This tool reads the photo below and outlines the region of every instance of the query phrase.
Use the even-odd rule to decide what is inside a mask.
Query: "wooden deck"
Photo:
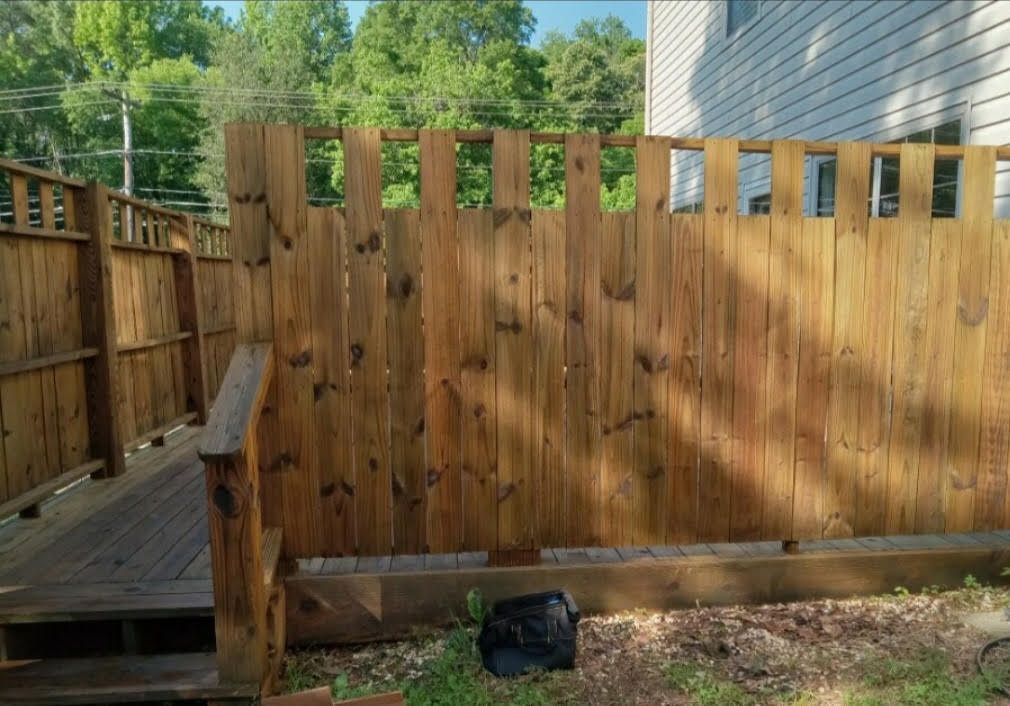
[[[96,481],[84,480],[79,486],[69,488],[44,505],[39,519],[14,519],[0,527],[0,587],[192,581],[209,589],[210,567],[203,468],[195,453],[198,427],[186,427],[166,437],[165,446],[146,448],[128,457],[128,472],[120,477]],[[9,589],[0,600],[10,595]]]
[[[488,568],[486,552],[302,559],[297,574],[286,579],[289,642],[376,640],[409,632],[414,625],[443,623],[459,612],[469,588],[480,587],[489,597],[566,585],[588,612],[643,608],[673,608],[696,604],[742,603],[891,591],[895,586],[956,585],[968,573],[993,581],[1010,561],[1010,531],[984,533],[877,537],[800,542],[800,555],[785,555],[779,542],[765,542],[542,550],[539,567]],[[38,519],[13,519],[0,527],[0,628],[29,624],[105,620],[127,621],[166,618],[209,618],[213,612],[203,467],[195,452],[199,428],[189,427],[167,436],[165,446],[147,448],[131,456],[124,476],[100,481],[86,481],[48,501]]]

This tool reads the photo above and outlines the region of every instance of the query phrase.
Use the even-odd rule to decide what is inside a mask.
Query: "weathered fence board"
[[[307,303],[301,315],[311,320],[317,467],[288,469],[322,496],[322,531],[312,553],[327,555],[530,549],[541,547],[801,539],[994,528],[1007,524],[1010,405],[1006,312],[1010,298],[1010,228],[991,213],[996,150],[964,147],[965,198],[959,219],[931,217],[932,162],[961,154],[927,145],[838,144],[834,217],[804,216],[806,155],[829,148],[801,142],[638,138],[619,143],[636,148],[637,207],[630,212],[600,212],[601,144],[616,144],[592,135],[564,135],[565,207],[558,210],[530,208],[530,133],[499,130],[480,135],[424,130],[401,138],[419,140],[421,191],[418,209],[382,209],[380,129],[346,129],[317,136],[344,139],[346,207],[309,209]],[[461,137],[492,142],[493,207],[487,210],[457,205],[454,147]],[[705,191],[703,214],[669,212],[669,151],[704,149]],[[771,153],[772,189],[768,215],[739,215],[739,153],[757,149]],[[897,217],[872,217],[868,209],[872,157],[882,154],[901,160]],[[270,221],[298,206],[271,202],[304,193],[300,182],[254,206],[240,188],[233,215],[253,234],[269,239]],[[265,180],[254,126],[230,127],[230,165],[236,185]],[[272,493],[264,482],[264,512],[289,531],[289,501]],[[276,280],[278,253],[247,245]],[[248,300],[270,297],[251,274],[244,279]],[[262,335],[262,324],[239,326],[239,341]],[[287,331],[274,312],[274,338]],[[278,356],[279,379],[291,360]]]
[[[0,429],[0,517],[18,511],[32,514],[51,492],[88,474],[117,475],[124,471],[123,454],[192,419],[202,421],[206,413],[204,367],[218,364],[204,355],[200,342],[200,313],[210,304],[200,293],[201,272],[193,267],[192,217],[63,176],[0,159],[0,178],[9,185],[10,209],[0,217]],[[201,227],[213,234],[215,265],[228,267],[218,298],[230,313],[231,281],[227,227],[203,221]],[[234,333],[217,351],[217,358],[230,358]],[[222,332],[229,330],[227,319],[215,321]]]

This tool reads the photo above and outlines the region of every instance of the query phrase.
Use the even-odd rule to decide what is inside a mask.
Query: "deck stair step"
[[[213,594],[210,580],[177,580],[125,583],[13,586],[0,587],[0,625],[55,622],[114,620],[137,620],[161,618],[202,617],[213,615]]]
[[[95,704],[106,704],[212,700],[218,703],[246,703],[260,692],[257,684],[220,684],[214,653],[181,653],[167,655],[12,661],[0,662],[0,704],[18,704],[22,706],[81,706]]]

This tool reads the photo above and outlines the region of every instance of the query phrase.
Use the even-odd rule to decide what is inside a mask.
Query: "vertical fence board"
[[[668,138],[638,137],[636,141],[636,172],[637,194],[636,203],[637,257],[635,334],[634,401],[639,416],[634,429],[634,473],[632,485],[633,524],[632,541],[637,544],[653,544],[665,541],[668,512],[667,500],[670,344],[669,333],[669,278],[671,258],[670,233],[670,142]]]
[[[463,543],[466,550],[488,549],[496,546],[498,529],[497,483],[495,358],[494,237],[493,215],[490,209],[459,209],[457,224],[459,247],[460,287],[461,433],[461,465],[463,488]]]
[[[232,283],[235,306],[236,340],[242,343],[273,340],[271,279],[270,238],[267,191],[267,167],[263,125],[234,124],[225,126],[225,142],[230,224],[233,241]],[[276,380],[270,386],[260,421],[257,437],[263,522],[264,526],[283,526],[283,490],[280,472],[271,466],[276,459],[279,439],[276,413]]]
[[[704,216],[675,214],[671,218],[672,275],[669,290],[671,298],[670,309],[671,314],[670,337],[671,345],[669,461],[670,476],[667,488],[667,496],[670,507],[666,537],[668,543],[693,543],[697,537],[701,416],[702,298],[704,246]],[[633,248],[634,236],[632,232],[631,239]]]
[[[988,327],[984,360],[980,378],[983,384],[979,424],[980,434],[974,520],[973,528],[978,532],[1005,527],[1008,461],[1008,436],[1010,423],[1010,337],[1007,333],[1010,317],[1010,228],[1006,221],[992,223],[992,209],[986,210],[984,198],[990,195],[989,189],[992,182],[986,179],[977,209],[971,216],[978,219],[979,227],[990,231],[992,252],[989,294],[989,308],[992,324]],[[985,159],[981,169],[995,168],[995,163]]]
[[[567,135],[565,139],[565,273],[563,312],[565,324],[564,355],[567,372],[564,409],[566,414],[564,451],[567,461],[566,495],[567,503],[565,512],[567,541],[572,546],[587,546],[600,542],[601,530],[597,509],[601,499],[600,460],[601,436],[600,400],[601,386],[599,361],[601,253],[600,212],[600,137],[593,135]]]
[[[701,541],[725,541],[729,537],[734,390],[735,316],[736,257],[737,247],[738,143],[734,140],[710,139],[705,142],[705,175],[703,292],[702,299],[702,397],[698,532]]]
[[[301,128],[293,126],[268,126],[264,133],[270,225],[271,298],[273,307],[274,351],[276,358],[276,416],[280,435],[278,456],[267,464],[282,473],[281,481],[285,522],[283,542],[288,555],[315,555],[321,544],[320,518],[322,506],[319,492],[318,453],[314,431],[314,390],[311,331],[310,256],[306,234],[307,226],[303,136]]]
[[[962,223],[952,219],[933,220],[931,232],[927,313],[924,408],[920,447],[918,479],[916,489],[915,518],[914,532],[942,532],[944,527],[944,493],[946,485],[945,471],[952,407],[953,332],[957,315],[957,282],[961,249]]]
[[[799,353],[797,377],[794,494],[792,537],[822,537],[824,496],[825,438],[830,382],[832,331],[835,223],[831,218],[808,218],[803,220],[802,240],[799,249]]]
[[[885,531],[892,534],[905,534],[914,531],[916,488],[925,389],[924,366],[929,264],[930,219],[931,215],[934,151],[932,145],[906,143],[901,145],[900,163],[898,256],[895,301],[895,318],[892,379],[893,391],[891,438],[889,444],[887,500]]]
[[[766,483],[764,496],[763,535],[769,539],[790,539],[792,530],[794,465],[795,451],[798,338],[797,308],[799,249],[802,233],[802,211],[804,148],[801,141],[774,141],[772,147],[771,229],[769,257],[769,293],[767,386],[770,392],[767,399]]]
[[[427,463],[426,535],[419,544],[436,552],[458,551],[462,544],[462,483],[460,471],[460,361],[457,343],[459,339],[459,284],[456,221],[456,160],[454,131],[423,131],[419,135],[421,182],[421,224],[423,275],[421,298],[426,326],[424,338],[425,380],[425,439]]]
[[[857,468],[856,495],[857,500],[855,534],[864,536],[883,533],[890,420],[890,383],[894,314],[895,271],[898,229],[895,219],[872,218],[869,222],[867,237],[863,331],[862,382],[859,395],[860,420],[858,442],[859,460]]]
[[[417,554],[423,551],[426,534],[426,489],[424,429],[425,409],[424,370],[425,352],[422,331],[421,276],[422,257],[419,214],[417,210],[387,209],[384,215],[387,249],[387,328],[389,343],[391,471],[392,485],[394,545],[397,553]]]
[[[580,513],[598,515],[600,526],[597,542],[610,546],[627,546],[632,544],[632,497],[630,492],[634,465],[634,436],[635,410],[633,393],[634,337],[636,294],[636,229],[633,214],[623,212],[608,212],[602,214],[600,234],[601,286],[600,334],[598,375],[600,380],[600,414],[602,425],[601,469],[598,494],[582,505]],[[580,533],[568,536],[568,546],[576,546],[593,536]],[[579,518],[572,517],[568,524],[575,524]],[[588,516],[583,523],[588,524],[592,521]]]
[[[346,212],[349,276],[349,330],[351,357],[353,407],[355,411],[354,446],[356,477],[356,508],[359,548],[362,553],[387,554],[392,548],[391,485],[389,462],[389,401],[387,371],[386,308],[380,170],[380,137],[378,128],[347,129],[344,136]]]
[[[498,549],[536,548],[538,542],[533,500],[536,496],[531,462],[533,457],[530,440],[533,397],[531,372],[533,355],[532,348],[530,220],[529,131],[495,130],[493,140],[493,177],[496,355],[496,405],[498,477]]]
[[[858,433],[860,416],[859,399],[864,354],[862,334],[865,268],[868,222],[867,200],[870,192],[871,148],[868,143],[840,143],[836,163],[835,224],[835,261],[831,388],[829,400],[824,508],[824,537],[848,537],[854,534],[856,494],[856,469],[858,465]]]
[[[343,214],[335,209],[309,207],[307,214],[307,242],[311,253],[310,276],[314,386],[314,423],[319,462],[319,490],[322,512],[320,528],[324,554],[331,555],[353,554],[356,548],[355,525],[355,478],[352,424],[348,332],[348,306],[346,286],[346,240]]]
[[[754,541],[762,536],[762,495],[765,483],[764,472],[767,423],[764,412],[767,402],[768,389],[766,383],[767,356],[768,281],[770,224],[769,216],[747,216],[738,218],[736,242],[735,306],[733,369],[732,456],[728,536],[731,541]]]
[[[560,211],[537,210],[532,215],[533,290],[532,319],[533,351],[533,422],[531,441],[533,445],[533,471],[538,489],[534,510],[539,520],[539,541],[543,547],[565,547],[566,519],[565,388],[566,214]],[[598,421],[598,414],[593,414],[593,422]]]
[[[954,363],[953,384],[959,399],[952,415],[947,464],[949,470],[945,527],[948,532],[971,531],[974,521],[978,463],[981,401],[987,384],[981,373],[984,362],[988,320],[995,165],[995,148],[968,146],[965,150],[963,169],[964,176],[962,213],[963,219],[962,243],[958,287],[958,317],[954,332]]]

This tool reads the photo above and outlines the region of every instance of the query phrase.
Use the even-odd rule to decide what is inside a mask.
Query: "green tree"
[[[317,99],[312,90],[328,81],[333,67],[349,50],[351,42],[350,20],[344,2],[272,2],[257,0],[246,3],[236,26],[223,33],[215,45],[205,80],[201,111],[205,124],[199,149],[206,156],[196,175],[197,182],[209,191],[225,189],[223,126],[230,122],[313,122],[317,114]],[[326,187],[327,177],[321,177],[323,184],[312,183],[309,190],[315,193]]]
[[[48,2],[33,0],[0,3],[0,86],[4,91],[29,90],[27,95],[5,97],[0,104],[0,154],[13,157],[27,157],[65,152],[73,138],[60,108],[59,87],[66,83],[80,80],[85,74],[84,63],[75,47],[72,33],[74,13],[73,3],[63,0]]]

